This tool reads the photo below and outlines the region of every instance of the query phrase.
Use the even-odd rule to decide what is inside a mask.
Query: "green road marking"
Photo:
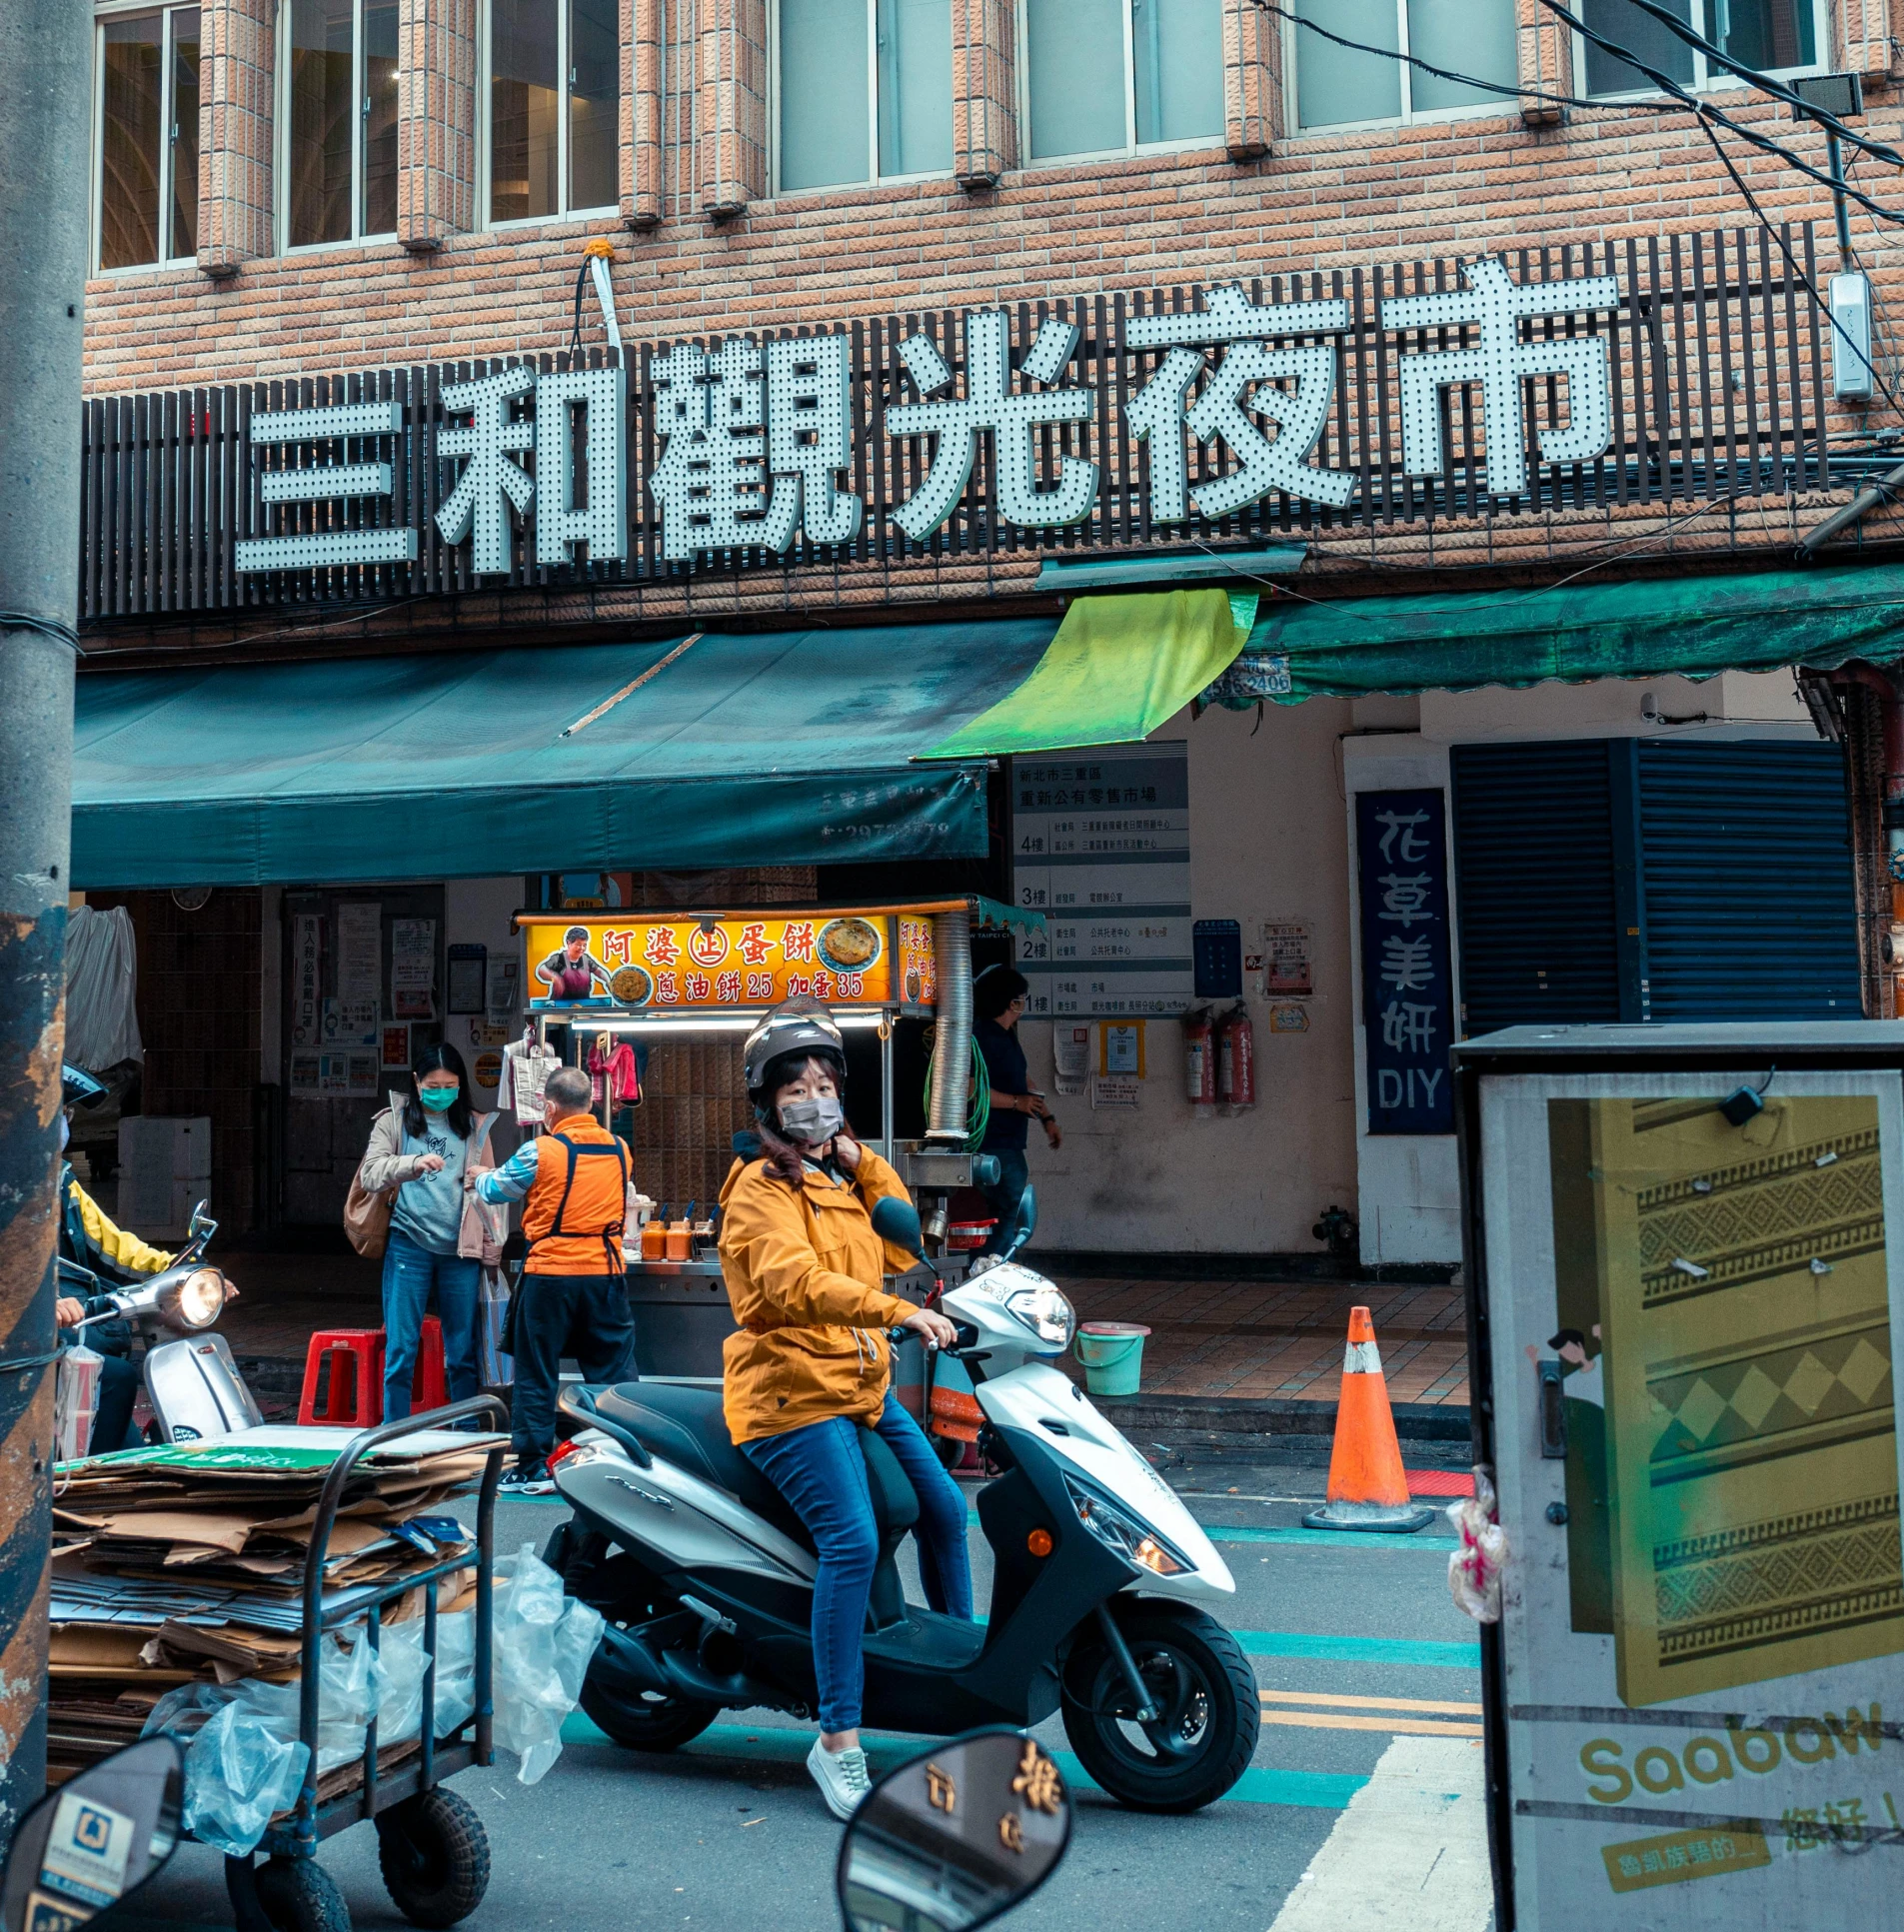
[[[1290,1632],[1238,1630],[1231,1632],[1247,1655],[1264,1657],[1331,1660],[1475,1669],[1479,1667],[1480,1650],[1477,1642],[1387,1639]]]
[[[1203,1523],[1199,1525],[1210,1540],[1219,1543],[1264,1543],[1304,1546],[1328,1545],[1335,1548],[1418,1549],[1445,1552],[1459,1547],[1456,1538],[1421,1535],[1319,1530],[1300,1527],[1282,1528],[1257,1528]]]
[[[1229,1801],[1341,1810],[1368,1779],[1364,1775],[1316,1773],[1251,1765],[1227,1795]],[[781,1726],[766,1726],[754,1731],[740,1725],[716,1724],[673,1755],[803,1766],[812,1746],[814,1733]],[[932,1746],[933,1738],[869,1731],[863,1733],[871,1768],[876,1776]],[[562,1737],[567,1744],[604,1744],[612,1741],[578,1709],[563,1722]],[[1062,1750],[1053,1753],[1066,1779],[1078,1788],[1099,1790],[1072,1753]]]

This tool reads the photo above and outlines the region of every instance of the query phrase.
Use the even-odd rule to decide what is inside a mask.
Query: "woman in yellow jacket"
[[[856,1426],[874,1428],[897,1456],[919,1496],[921,1576],[933,1608],[967,1619],[972,1611],[963,1499],[918,1425],[892,1396],[887,1328],[911,1328],[935,1348],[954,1338],[949,1319],[882,1290],[885,1266],[905,1270],[913,1257],[885,1244],[870,1223],[871,1203],[907,1191],[892,1167],[853,1137],[842,1108],[846,1071],[842,1034],[828,1010],[815,1000],[792,1000],[773,1010],[746,1042],[746,1076],[757,1116],[760,1156],[738,1158],[723,1189],[720,1253],[738,1331],[725,1345],[724,1410],[733,1440],[774,1483],[813,1534],[819,1558],[812,1624],[822,1730],[807,1763],[833,1811],[847,1818],[870,1786],[859,1730],[865,1670],[861,1644],[879,1545],[875,1516]]]

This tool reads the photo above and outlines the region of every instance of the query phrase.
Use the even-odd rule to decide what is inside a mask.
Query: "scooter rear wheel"
[[[1136,1699],[1094,1620],[1081,1627],[1065,1666],[1063,1713],[1065,1733],[1085,1770],[1104,1790],[1130,1809],[1167,1813],[1193,1812],[1226,1794],[1252,1758],[1260,1727],[1260,1707],[1253,1669],[1232,1635],[1203,1611],[1154,1602],[1138,1602],[1115,1614],[1158,1717],[1140,1723]]]
[[[579,1699],[582,1710],[614,1743],[630,1749],[657,1752],[672,1751],[705,1731],[720,1714],[720,1706],[678,1698],[632,1703],[604,1692],[586,1676]]]

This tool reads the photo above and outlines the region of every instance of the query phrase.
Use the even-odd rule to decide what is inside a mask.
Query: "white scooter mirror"
[[[183,1785],[182,1753],[170,1738],[155,1736],[88,1767],[26,1813],[14,1835],[0,1884],[0,1924],[6,1932],[113,1922],[118,1907],[166,1864],[177,1845]]]
[[[1027,1184],[1022,1191],[1012,1216],[1001,1258],[1008,1259],[1024,1246],[1034,1232],[1036,1223],[1036,1200],[1034,1187]]]
[[[976,1731],[937,1747],[886,1774],[857,1809],[845,1835],[837,1871],[838,1894],[846,1932],[963,1932],[995,1920],[1034,1892],[1063,1858],[1070,1833],[1070,1803],[1056,1764],[1034,1739],[1015,1729]]]

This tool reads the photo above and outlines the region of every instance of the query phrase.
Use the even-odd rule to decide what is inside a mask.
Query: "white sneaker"
[[[830,1752],[817,1736],[806,1764],[835,1816],[849,1820],[872,1788],[864,1749],[856,1746],[837,1752]]]

